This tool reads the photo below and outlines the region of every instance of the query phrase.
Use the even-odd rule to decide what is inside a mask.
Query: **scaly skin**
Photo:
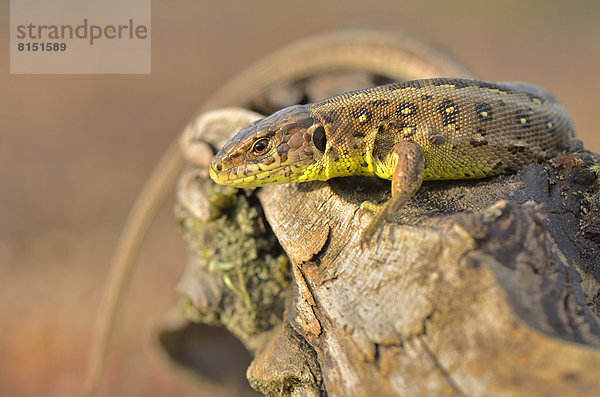
[[[520,83],[492,83],[462,79],[430,79],[396,83],[348,93],[304,106],[300,105],[289,107],[244,128],[212,159],[210,177],[219,184],[241,187],[328,179],[352,175],[368,175],[392,180],[392,197],[382,208],[375,210],[375,216],[363,234],[363,242],[368,242],[386,218],[391,217],[418,189],[424,179],[473,179],[514,172],[526,165],[552,157],[565,148],[573,130],[569,114],[551,94],[537,87]]]

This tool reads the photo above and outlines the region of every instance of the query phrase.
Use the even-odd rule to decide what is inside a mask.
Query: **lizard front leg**
[[[425,162],[423,150],[417,143],[410,141],[404,141],[394,145],[386,159],[386,163],[391,165],[394,169],[392,177],[392,196],[384,205],[377,205],[371,202],[364,202],[362,208],[374,212],[374,217],[363,232],[361,236],[361,245],[364,246],[368,245],[371,239],[381,227],[385,220],[392,220],[394,215],[417,191],[421,186],[424,176]]]

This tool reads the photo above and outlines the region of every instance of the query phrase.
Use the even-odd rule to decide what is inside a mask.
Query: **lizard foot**
[[[368,211],[373,213],[373,217],[365,229],[361,232],[360,243],[361,249],[365,249],[370,245],[373,238],[379,230],[379,234],[377,240],[378,242],[381,234],[380,230],[386,220],[390,220],[394,214],[393,207],[390,205],[392,200],[390,200],[384,204],[379,205],[369,201],[363,202],[360,207],[361,211]]]

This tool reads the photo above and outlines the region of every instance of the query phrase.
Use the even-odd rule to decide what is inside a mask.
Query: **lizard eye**
[[[264,138],[257,140],[253,145],[251,150],[253,154],[259,155],[263,154],[268,150],[269,146],[269,140],[265,138]]]
[[[327,140],[324,127],[320,126],[315,129],[315,130],[313,134],[313,142],[315,146],[319,151],[324,152],[326,148],[326,144]]]

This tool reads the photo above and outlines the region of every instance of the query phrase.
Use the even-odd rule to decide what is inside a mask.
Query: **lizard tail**
[[[93,330],[92,343],[88,364],[88,368],[84,383],[84,396],[91,396],[95,394],[97,389],[106,357],[108,342],[113,330],[116,318],[115,314],[131,273],[131,265],[136,257],[147,230],[166,195],[173,191],[176,180],[184,165],[184,159],[180,151],[178,140],[171,144],[162,157],[145,184],[128,216],[126,223],[122,230],[110,267],[110,274],[103,294]]]

